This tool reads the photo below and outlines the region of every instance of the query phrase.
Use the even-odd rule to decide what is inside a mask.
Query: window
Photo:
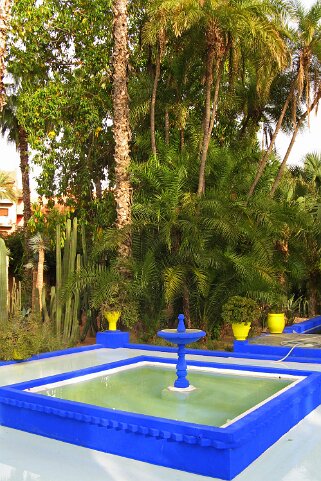
[[[0,216],[8,216],[9,211],[8,208],[6,208],[0,207]]]

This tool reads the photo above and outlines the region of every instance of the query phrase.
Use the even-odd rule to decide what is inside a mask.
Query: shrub
[[[229,324],[236,323],[248,323],[253,322],[259,318],[260,314],[260,309],[256,301],[252,299],[245,297],[237,296],[233,296],[223,305],[222,312],[222,318],[224,322]]]
[[[27,318],[21,314],[15,314],[8,323],[1,325],[0,338],[0,359],[5,360],[22,360],[43,352],[48,352],[69,347],[71,347],[53,332],[52,322],[43,322],[36,316],[32,314]]]

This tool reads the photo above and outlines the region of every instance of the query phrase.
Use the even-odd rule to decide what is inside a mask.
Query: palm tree
[[[11,8],[12,0],[2,0],[0,7],[0,113],[5,105],[5,89],[3,81],[4,76],[5,72],[5,63],[6,43],[7,33],[9,26]]]
[[[293,254],[289,259],[289,267],[294,266],[294,272],[296,280],[298,279],[297,273],[301,271],[298,288],[304,293],[308,301],[310,316],[316,315],[320,310],[320,290],[319,288],[321,279],[320,270],[321,240],[321,211],[320,204],[321,182],[321,158],[320,154],[314,153],[308,153],[303,160],[303,167],[297,167],[286,172],[288,181],[290,171],[294,182],[294,189],[290,187],[293,193],[290,199],[291,203],[296,206],[300,213],[300,220],[297,224],[297,231],[292,233],[289,239],[289,252]],[[282,191],[287,188],[290,182],[287,182],[282,184]]]
[[[317,106],[321,98],[321,85],[318,90],[315,94],[312,104],[308,105],[307,110],[301,115],[299,119],[296,123],[287,151],[282,161],[275,179],[270,192],[271,197],[273,197],[282,177],[285,170],[286,164],[293,147],[296,137],[306,118],[309,116],[310,112],[314,110]]]
[[[312,152],[314,153],[309,153],[305,155],[304,162],[304,177],[310,182],[314,185],[317,191],[321,189],[321,154],[316,152]]]
[[[48,248],[42,234],[38,233],[29,239],[29,247],[32,253],[37,256],[37,264],[36,287],[38,291],[39,310],[42,312],[42,299],[43,299],[42,295],[44,287],[44,277],[45,255],[45,250]]]
[[[24,208],[24,221],[26,225],[31,217],[31,203],[30,194],[29,171],[28,139],[26,130],[20,125],[16,115],[16,102],[17,100],[15,96],[10,96],[0,115],[0,126],[2,135],[8,134],[8,140],[15,144],[20,156],[20,166],[22,177],[22,192]]]
[[[246,45],[251,45],[257,49],[263,48],[266,54],[265,62],[272,59],[280,65],[284,64],[286,53],[285,44],[281,34],[282,29],[280,12],[283,10],[281,2],[242,0],[207,1],[203,0],[173,0],[169,2],[165,0],[157,0],[152,8],[157,12],[156,18],[167,18],[167,26],[171,28],[176,36],[180,36],[186,31],[199,30],[199,45],[205,52],[204,108],[202,126],[202,140],[200,152],[198,195],[205,194],[205,169],[209,145],[218,110],[219,96],[224,64],[228,53],[232,45],[240,49]]]
[[[193,154],[186,149],[183,155],[175,155],[173,150],[160,144],[157,159],[153,157],[147,162],[134,165],[135,179],[139,178],[145,188],[135,192],[133,216],[133,252],[134,262],[140,261],[148,292],[142,311],[151,313],[150,303],[166,310],[167,318],[176,310],[181,308],[191,324],[215,329],[218,325],[220,306],[232,294],[250,294],[257,299],[266,300],[272,290],[278,289],[274,246],[285,221],[283,213],[277,212],[283,220],[273,223],[271,219],[273,212],[273,200],[268,204],[265,199],[249,206],[231,195],[231,186],[238,187],[244,176],[241,172],[243,160],[240,153],[224,152],[222,148],[216,153],[215,166],[216,183],[215,188],[208,188],[205,195],[200,197],[190,192],[193,183],[188,167],[193,168]],[[153,313],[150,317],[157,318],[157,313]]]
[[[248,194],[248,198],[252,197],[255,189],[263,173],[269,157],[275,144],[276,139],[278,134],[280,130],[291,100],[292,100],[294,93],[294,83],[293,83],[286,98],[282,108],[281,112],[277,121],[276,126],[270,138],[270,141],[267,150],[263,153],[257,170],[256,175],[250,187]]]
[[[0,171],[0,199],[6,199],[10,200],[14,202],[16,199],[16,192],[14,186],[14,182],[13,180],[6,172]]]
[[[289,156],[297,134],[304,120],[309,117],[310,113],[316,106],[319,101],[315,99],[318,95],[319,74],[321,58],[320,40],[321,30],[320,19],[321,21],[321,2],[318,1],[307,11],[299,1],[295,1],[294,6],[293,18],[297,23],[297,29],[295,32],[293,50],[293,60],[294,70],[290,74],[292,78],[287,95],[277,122],[267,150],[263,152],[255,178],[249,190],[248,197],[252,196],[257,185],[262,175],[275,142],[291,102],[292,106],[294,131],[286,156],[284,158],[277,178],[272,189],[271,194],[273,196],[280,179],[283,173],[285,165]],[[304,92],[307,106],[306,111],[297,123],[295,116],[296,114],[296,103],[301,100]],[[310,94],[311,84],[314,84],[315,92],[314,100],[310,101]]]
[[[128,50],[127,0],[114,0],[112,8],[114,17],[113,32],[114,45],[113,49],[113,129],[115,144],[115,151],[114,155],[115,165],[115,179],[116,181],[115,194],[117,217],[116,223],[118,228],[121,229],[128,227],[131,223],[131,185],[129,176],[130,156],[130,145],[131,133],[129,121],[129,104],[127,82]],[[128,234],[125,239],[119,247],[119,252],[122,257],[129,257],[130,253],[130,239]]]

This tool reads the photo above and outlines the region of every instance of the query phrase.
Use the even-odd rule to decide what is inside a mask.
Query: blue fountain
[[[173,386],[171,386],[167,389],[175,391],[186,392],[194,390],[194,386],[191,386],[187,378],[187,366],[185,357],[186,353],[185,345],[198,341],[198,340],[207,334],[202,330],[194,329],[186,329],[184,321],[185,318],[183,314],[178,314],[178,325],[177,329],[165,329],[157,332],[158,336],[178,346],[178,359],[176,369],[177,378]]]

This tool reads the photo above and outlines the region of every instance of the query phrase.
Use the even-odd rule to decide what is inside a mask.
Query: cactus
[[[57,225],[56,230],[56,289],[51,291],[51,299],[50,312],[52,316],[56,319],[56,325],[57,333],[61,333],[62,311],[60,296],[61,296],[62,276],[61,246],[61,232],[60,225]],[[52,310],[55,309],[55,312]]]
[[[8,318],[8,251],[5,244],[4,240],[0,237],[0,322],[6,322]]]
[[[79,272],[83,263],[83,258],[87,256],[84,238],[84,230],[82,230],[82,241],[83,257],[79,254],[77,254],[77,234],[78,226],[77,219],[74,217],[73,222],[69,219],[67,220],[64,232],[61,232],[61,228],[58,224],[56,228],[56,286],[51,287],[49,307],[47,305],[43,295],[43,313],[45,319],[49,318],[55,321],[57,335],[62,337],[64,341],[68,342],[76,340],[79,334],[80,294],[78,289],[71,290],[67,288],[68,283],[76,271]],[[63,242],[63,254],[61,247]],[[85,292],[85,300],[88,297]]]
[[[19,313],[22,311],[21,292],[21,283],[19,280],[18,283],[14,277],[13,276],[12,282],[11,293],[9,290],[8,295],[8,312],[10,316],[12,316],[17,313]]]
[[[61,228],[57,225],[56,232],[56,287],[51,289],[50,312],[50,317],[56,319],[56,329],[58,334],[62,335],[64,340],[75,340],[78,335],[79,326],[78,317],[80,301],[78,292],[65,292],[64,288],[66,284],[75,271],[80,269],[81,263],[81,256],[77,252],[77,230],[78,226],[76,217],[72,222],[69,218],[67,221],[64,235],[65,239],[64,242],[63,257],[61,250]]]

